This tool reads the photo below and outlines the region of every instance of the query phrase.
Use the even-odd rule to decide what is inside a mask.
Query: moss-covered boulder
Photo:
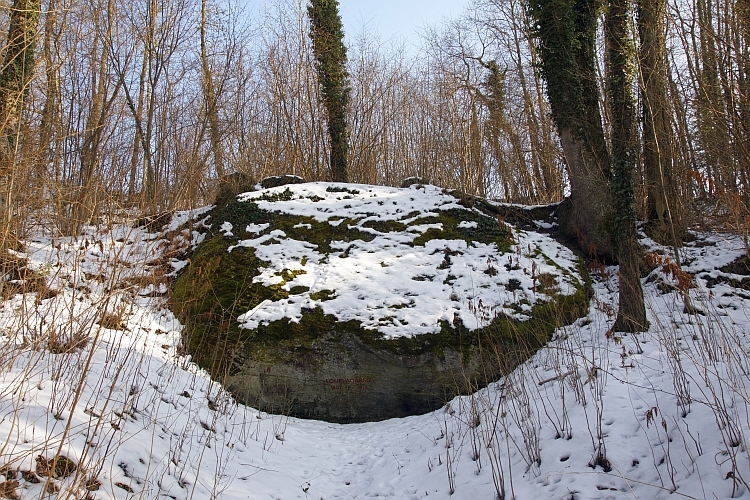
[[[542,234],[514,230],[489,212],[463,206],[458,198],[433,186],[418,185],[405,189],[325,183],[305,183],[246,193],[216,206],[202,225],[206,235],[173,287],[172,306],[185,326],[185,345],[190,354],[241,401],[263,410],[339,422],[379,420],[435,410],[457,394],[474,390],[503,375],[546,342],[555,327],[583,315],[588,307],[589,292],[584,268],[573,253]]]

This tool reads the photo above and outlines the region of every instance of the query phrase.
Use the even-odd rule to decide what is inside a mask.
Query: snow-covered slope
[[[745,252],[739,237],[708,234],[681,252],[686,271],[695,274],[697,287],[686,290],[699,314],[686,314],[678,277],[668,259],[651,255],[656,268],[644,281],[651,330],[635,336],[611,332],[616,307],[617,269],[599,268],[589,315],[556,333],[549,345],[502,380],[471,396],[457,398],[431,414],[367,424],[340,425],[268,415],[235,403],[222,388],[178,353],[181,327],[164,304],[163,258],[174,248],[159,235],[116,225],[73,240],[40,236],[27,244],[32,265],[47,278],[50,291],[7,299],[0,312],[2,339],[0,373],[0,459],[6,480],[0,484],[0,494],[10,498],[41,498],[45,487],[57,498],[312,499],[394,498],[401,499],[452,498],[723,498],[748,496],[749,460],[748,368],[749,292],[738,288],[743,277],[718,270]]]

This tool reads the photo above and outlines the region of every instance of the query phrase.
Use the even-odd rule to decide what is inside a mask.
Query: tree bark
[[[635,103],[632,91],[633,83],[635,48],[630,32],[630,0],[609,0],[609,7],[606,17],[605,31],[607,50],[607,87],[611,109],[612,123],[613,198],[615,209],[615,222],[614,226],[616,247],[620,267],[619,276],[619,308],[615,326],[617,331],[636,332],[647,330],[648,326],[640,277],[640,267],[641,253],[638,244],[634,200],[633,176],[636,164],[635,117]]]
[[[616,258],[610,232],[611,228],[607,227],[607,221],[612,211],[612,199],[608,181],[604,179],[599,168],[599,160],[594,156],[585,142],[571,129],[557,127],[569,173],[570,195],[561,205],[558,211],[558,222],[562,236],[577,243],[580,250],[588,257],[612,260]]]
[[[600,3],[596,0],[530,0],[528,9],[536,22],[535,28],[542,69],[553,118],[557,126],[568,168],[570,184],[570,197],[561,205],[558,215],[560,233],[575,242],[586,255],[614,260],[615,256],[608,220],[612,211],[612,199],[609,187],[610,173],[610,160],[604,137],[599,104],[599,89],[597,83],[595,49],[596,27]]]
[[[0,78],[0,252],[16,245],[12,224],[13,220],[14,194],[18,166],[17,150],[23,112],[34,70],[34,55],[37,38],[37,26],[41,9],[40,0],[14,0],[10,13],[8,36]]]
[[[221,141],[221,134],[216,92],[214,87],[213,76],[209,62],[206,40],[206,16],[207,0],[201,0],[200,44],[202,72],[203,91],[207,116],[209,124],[209,135],[212,153],[214,158],[214,166],[218,179],[222,179],[226,174],[224,166],[224,158]]]

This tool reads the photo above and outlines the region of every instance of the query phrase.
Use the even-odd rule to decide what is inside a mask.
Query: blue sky
[[[385,41],[393,37],[402,37],[413,44],[418,42],[418,32],[424,25],[436,25],[449,18],[458,16],[469,3],[470,0],[339,0],[340,10],[347,35],[352,36],[359,32],[363,24],[372,30],[380,33],[381,39]]]
[[[435,26],[452,17],[458,17],[465,7],[469,5],[470,0],[339,0],[340,11],[346,34],[349,39],[359,33],[364,25],[370,31],[379,33],[381,41],[387,41],[394,38],[403,38],[409,44],[419,44],[419,31],[426,25]],[[262,9],[264,4],[273,5],[273,0],[245,0],[246,4],[251,10]]]

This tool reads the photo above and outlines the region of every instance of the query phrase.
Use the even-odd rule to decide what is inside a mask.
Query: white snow
[[[414,224],[445,209],[460,207],[456,198],[431,185],[401,189],[376,186],[323,183],[307,183],[241,194],[242,201],[255,201],[260,209],[311,218],[337,226],[346,221],[349,226],[376,235],[372,241],[337,242],[331,246],[340,253],[325,255],[310,243],[289,238],[278,230],[267,232],[267,225],[256,225],[252,231],[257,237],[243,240],[235,246],[253,247],[257,257],[270,263],[255,280],[267,286],[282,284],[281,272],[285,270],[302,272],[283,284],[285,291],[300,286],[308,288],[307,292],[267,304],[239,317],[248,330],[285,317],[299,322],[303,308],[318,307],[342,320],[357,320],[365,328],[377,330],[387,339],[438,332],[441,320],[451,322],[458,317],[469,330],[485,326],[501,313],[519,319],[528,318],[516,308],[527,311],[539,300],[550,299],[537,291],[536,277],[546,273],[556,276],[557,287],[562,294],[573,294],[580,284],[576,278],[576,259],[571,251],[554,241],[537,233],[514,231],[513,237],[516,243],[509,254],[501,254],[496,246],[475,242],[469,245],[463,240],[430,240],[422,247],[409,245],[428,229],[443,229],[440,223]],[[379,232],[367,227],[366,223],[374,220],[412,223],[404,232]],[[336,293],[330,300],[313,300],[314,293],[328,290]],[[292,193],[289,200],[265,200],[288,190]],[[458,227],[476,228],[477,222],[463,221]],[[450,253],[450,265],[443,265],[446,253]],[[517,286],[507,286],[510,279],[518,279]],[[552,266],[543,256],[555,260]]]
[[[233,231],[233,225],[229,222],[226,221],[222,223],[220,230],[225,237],[229,236],[233,236],[232,229]]]
[[[634,336],[611,332],[617,305],[617,268],[604,268],[596,277],[589,315],[558,331],[550,344],[503,379],[470,396],[458,397],[431,414],[366,424],[340,425],[269,415],[238,404],[179,352],[181,327],[161,296],[141,297],[143,288],[160,284],[154,261],[170,249],[170,243],[140,230],[117,225],[109,232],[90,231],[79,239],[34,239],[26,247],[34,267],[46,275],[55,296],[17,295],[4,302],[0,312],[0,466],[7,466],[5,492],[15,489],[20,498],[273,499],[493,499],[500,493],[515,499],[651,499],[748,497],[750,413],[749,318],[750,293],[721,282],[707,289],[702,274],[727,277],[716,270],[745,252],[741,238],[729,235],[699,235],[709,246],[687,245],[680,258],[697,278],[689,298],[702,314],[686,315],[681,292],[661,293],[659,283],[676,284],[674,276],[658,268],[643,281],[651,330]],[[35,471],[39,456],[51,459],[59,453],[79,465],[70,477],[48,480],[56,493],[44,497],[45,477],[37,484],[22,479],[20,471]],[[551,258],[565,260],[568,253],[542,235],[527,233],[518,245],[539,245]],[[380,295],[360,301],[400,305],[405,299],[402,294]],[[106,313],[122,320],[125,329],[111,330],[98,323]],[[403,258],[407,270],[408,254],[393,250],[386,270]],[[609,473],[593,463],[598,453],[605,454],[611,466]],[[289,261],[310,248],[289,249]],[[394,193],[400,203],[414,194]],[[327,202],[334,214],[339,208],[334,200]]]
[[[248,233],[255,234],[261,233],[261,232],[266,230],[270,225],[271,224],[251,224],[246,226],[246,230]]]

